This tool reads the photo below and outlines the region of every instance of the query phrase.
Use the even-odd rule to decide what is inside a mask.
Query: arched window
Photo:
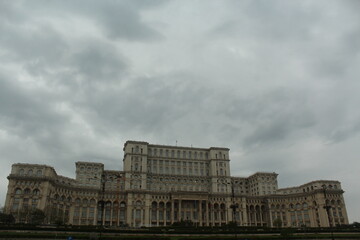
[[[40,194],[40,190],[38,189],[34,189],[33,191],[33,195],[39,195]]]
[[[19,175],[24,175],[24,169],[20,169],[19,171]]]
[[[27,188],[24,190],[24,194],[30,194],[30,190],[31,189]]]
[[[33,170],[31,169],[28,171],[28,175],[31,176],[33,174]]]
[[[37,170],[36,175],[38,176],[42,176],[42,171],[41,170]]]
[[[22,190],[19,188],[18,187],[15,191],[15,194],[18,195],[22,194]]]

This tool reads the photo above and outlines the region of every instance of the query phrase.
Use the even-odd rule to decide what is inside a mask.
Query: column
[[[174,222],[174,200],[171,200],[171,206],[170,219],[172,225]]]
[[[209,207],[208,203],[209,205],[208,201],[205,201],[206,206],[204,207],[206,208],[205,211],[206,217],[205,215],[206,219],[205,217],[206,222],[206,226],[209,226]]]
[[[69,224],[73,224],[74,209],[74,207],[72,204],[69,209]],[[95,211],[96,215],[95,215],[96,217],[96,221],[97,219],[97,208],[96,206]]]
[[[202,208],[202,200],[200,200],[199,203],[199,210],[198,214],[199,224],[201,226],[203,226],[203,221],[202,217],[203,219]]]
[[[156,225],[159,226],[159,203],[157,203],[156,214]]]
[[[130,226],[132,226],[132,205],[125,205],[127,206],[126,211],[126,223]],[[129,200],[128,203],[130,203]]]
[[[178,218],[179,216],[179,221],[183,220],[182,219],[181,213],[182,207],[182,200],[179,200],[179,213]]]
[[[212,226],[216,225],[215,224],[214,214],[215,210],[213,204],[212,207],[210,209],[211,213],[210,211],[211,217]]]
[[[275,219],[274,218],[273,213],[273,209],[272,211],[269,207],[269,217],[270,225],[268,226],[273,227],[273,223]],[[282,213],[280,212],[281,221],[283,218],[282,217]]]
[[[151,214],[151,206],[150,208],[146,202],[144,213],[145,217],[144,224],[146,227],[150,227],[151,222],[150,218]]]
[[[291,219],[291,215],[288,209],[287,209],[285,213],[286,214],[287,226],[285,227],[289,227],[292,226]],[[314,223],[315,223],[314,227],[318,226],[317,225],[316,217],[313,218],[315,219]],[[314,216],[315,216],[315,212],[314,211]]]
[[[132,211],[132,223],[133,221],[132,226],[135,227],[136,225],[136,208],[133,208]]]
[[[118,200],[118,203],[117,208],[115,214],[116,212],[116,226],[119,226],[120,225],[119,220],[120,222],[119,215],[120,203]]]
[[[110,213],[110,226],[112,226],[113,214],[113,203],[111,204]]]
[[[231,208],[231,213],[230,213],[229,208],[229,206],[226,206],[229,204],[225,204],[225,214],[224,212],[225,218],[225,222],[227,225],[229,217],[228,214],[231,214],[232,214],[232,210]]]
[[[254,206],[254,214],[253,212],[254,218],[255,226],[257,226],[257,213],[256,206]]]

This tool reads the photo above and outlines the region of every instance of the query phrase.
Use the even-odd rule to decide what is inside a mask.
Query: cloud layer
[[[360,112],[358,108],[360,81],[360,22],[358,1],[230,1],[118,1],[35,1],[0,1],[0,124],[0,151],[3,167],[0,172],[3,176],[9,175],[11,164],[19,162],[42,163],[54,166],[60,175],[74,176],[74,161],[101,161],[110,169],[122,169],[122,144],[130,139],[163,144],[206,147],[225,146],[231,149],[232,175],[246,176],[256,171],[274,171],[279,173],[280,187],[302,184],[315,179],[336,179],[342,182],[348,207],[350,221],[359,221],[360,209],[357,203],[360,199],[360,192],[357,188],[359,163],[356,157],[359,153]],[[7,182],[1,180],[0,187],[5,193]],[[0,203],[6,199],[2,194]]]

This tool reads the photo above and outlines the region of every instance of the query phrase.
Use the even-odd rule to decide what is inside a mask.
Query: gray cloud
[[[103,161],[107,168],[121,169],[122,145],[128,139],[142,140],[155,143],[205,147],[222,146],[231,148],[233,175],[247,175],[257,171],[278,171],[281,186],[296,185],[319,178],[334,178],[343,182],[351,220],[358,220],[360,193],[353,184],[357,179],[360,118],[357,104],[359,84],[359,16],[356,10],[358,1],[290,1],[230,1],[120,1],[75,1],[0,2],[0,110],[0,151],[4,167],[0,171],[3,176],[9,173],[11,164],[18,162],[44,163],[55,167],[60,174],[74,176],[74,161]],[[0,188],[5,192],[7,181],[0,181]]]

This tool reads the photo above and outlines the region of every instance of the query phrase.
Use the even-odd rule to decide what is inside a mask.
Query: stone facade
[[[26,211],[33,208],[38,208],[46,211],[46,223],[60,222],[76,225],[91,225],[102,224],[112,226],[166,226],[182,220],[190,220],[197,226],[221,226],[233,221],[240,226],[268,226],[272,227],[275,219],[280,219],[284,227],[299,226],[322,227],[348,224],[346,209],[340,182],[325,180],[313,181],[297,187],[278,189],[277,173],[258,172],[248,177],[231,177],[230,172],[229,148],[200,148],[158,145],[135,141],[127,141],[124,145],[123,171],[104,170],[103,163],[85,162],[76,162],[76,180],[58,175],[52,166],[32,164],[14,164],[11,171],[5,205],[5,211],[14,214],[18,222],[27,222]],[[324,206],[329,206],[328,214]]]

